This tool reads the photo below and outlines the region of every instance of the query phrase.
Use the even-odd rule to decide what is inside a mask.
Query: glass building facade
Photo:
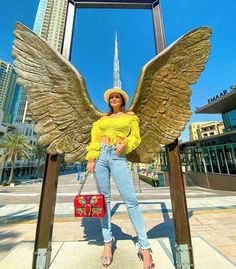
[[[34,24],[33,31],[48,41],[50,44],[52,46],[60,52],[61,52],[63,38],[65,25],[66,15],[67,10],[68,0],[40,0]]]
[[[66,15],[67,10],[68,0],[40,0],[34,24],[33,31],[46,40],[47,40],[49,44],[61,53],[65,25]],[[31,114],[27,107],[26,94],[24,89],[22,88],[19,95],[19,99],[17,102],[16,111],[14,114],[13,122],[19,122],[32,123],[32,119]]]
[[[234,110],[231,110],[227,112],[222,113],[222,117],[224,122],[225,127],[225,131],[227,131],[236,130],[236,109],[232,109]]]
[[[17,75],[12,65],[3,61],[0,61],[0,109],[2,109],[4,113],[3,122],[11,123],[12,119],[12,109],[14,96],[16,89],[16,83]]]
[[[201,140],[196,142],[191,142],[183,143],[180,145],[182,166],[184,166],[186,172],[194,172],[213,173],[233,175],[236,175],[236,132],[232,132],[227,134],[216,136],[214,138]]]
[[[43,21],[46,8],[46,5],[48,1],[46,0],[40,0],[37,12],[36,17],[34,24],[33,29],[34,32],[40,35],[42,26],[43,25]]]
[[[224,126],[224,133],[186,142],[180,143],[180,154],[183,171],[201,185],[205,187],[210,185],[211,188],[222,189],[235,190],[236,184],[236,91],[234,90],[225,95],[221,98],[197,110],[197,113],[210,114],[222,114]],[[168,171],[165,147],[161,153],[161,166],[163,171]],[[203,185],[204,179],[207,184]]]
[[[221,98],[203,107],[198,109],[197,113],[202,113],[206,114],[209,113],[213,114],[217,114],[221,113],[222,115],[224,126],[224,134],[216,135],[211,137],[183,143],[180,146],[182,165],[185,169],[185,172],[195,172],[208,174],[210,173],[236,176],[236,91],[234,90],[225,95]]]
[[[18,98],[17,99],[15,107],[17,107],[16,108],[13,114],[13,123],[20,122],[24,122],[24,118],[26,107],[26,94],[24,88],[21,86],[19,86]]]

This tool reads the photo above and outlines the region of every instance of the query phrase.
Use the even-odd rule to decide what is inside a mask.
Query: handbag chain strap
[[[80,187],[78,194],[79,195],[80,195],[82,191],[86,181],[89,175],[89,174],[93,174],[93,177],[95,180],[97,192],[100,193],[100,189],[98,185],[95,173],[87,172],[86,173],[85,178],[83,182]]]

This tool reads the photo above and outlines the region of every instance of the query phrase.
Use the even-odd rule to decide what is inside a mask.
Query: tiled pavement
[[[230,260],[236,264],[236,209],[223,209],[225,210],[212,211],[204,211],[194,212],[190,219],[191,237],[199,237],[215,248]],[[72,242],[77,242],[81,240],[88,242],[101,241],[102,239],[99,220],[95,219],[73,219],[66,217],[68,218],[57,218],[54,225],[53,241]],[[0,253],[2,257],[13,247],[18,243],[24,241],[33,241],[35,236],[36,222],[33,220],[20,223],[0,225]],[[173,224],[171,218],[171,213],[154,213],[150,214],[144,212],[143,215],[149,239],[155,238],[162,239],[169,238],[173,243]],[[112,227],[115,237],[119,240],[131,240],[135,235],[134,229],[130,223],[128,216],[124,214],[114,214],[112,221]],[[206,267],[200,269],[208,269]]]
[[[199,189],[202,195],[194,195],[199,190],[187,188],[190,227],[192,236],[199,236],[209,244],[219,251],[229,259],[236,264],[236,197],[231,193],[220,193]],[[35,236],[37,210],[38,206],[35,204],[11,204],[6,205],[0,204],[0,216],[1,220],[0,231],[0,258],[18,243],[24,241],[33,241]],[[53,236],[53,241],[76,241],[80,240],[91,241],[102,240],[99,220],[95,219],[77,219],[73,218],[73,208],[72,203],[58,203],[57,205]],[[152,189],[143,185],[143,193],[137,195],[144,199],[139,199],[142,210],[145,223],[149,238],[166,238],[173,239],[173,226],[170,199],[163,195],[168,191],[166,188],[158,191],[163,194],[158,198],[152,195],[152,199],[147,199],[150,193],[153,193]],[[132,239],[135,234],[122,202],[117,201],[113,201],[113,213],[112,224],[115,237],[120,240],[125,239]],[[213,195],[207,195],[209,191]],[[3,224],[6,219],[7,224]],[[18,220],[16,218],[18,212]],[[73,191],[71,197],[73,198]],[[203,195],[204,191],[206,195]]]

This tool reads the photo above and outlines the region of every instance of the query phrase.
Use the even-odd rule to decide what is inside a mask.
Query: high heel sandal
[[[144,269],[155,269],[155,264],[153,263],[152,256],[151,255],[152,251],[153,250],[149,249],[149,253],[151,257],[152,263],[151,264],[144,267]],[[139,249],[137,255],[141,262],[142,260],[144,262],[143,252],[142,254],[141,249]]]
[[[113,260],[113,256],[109,257],[111,256],[103,256],[99,257],[101,258],[102,265],[105,267],[107,267],[111,264]],[[105,246],[109,246],[111,249],[111,253],[112,251],[113,239],[112,241],[105,243],[104,247]]]

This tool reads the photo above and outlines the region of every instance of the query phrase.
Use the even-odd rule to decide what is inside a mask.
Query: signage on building
[[[227,92],[227,90],[222,91],[224,92],[220,92],[220,94],[218,94],[213,97],[208,99],[208,103],[214,102],[216,100],[220,98],[226,94]]]

